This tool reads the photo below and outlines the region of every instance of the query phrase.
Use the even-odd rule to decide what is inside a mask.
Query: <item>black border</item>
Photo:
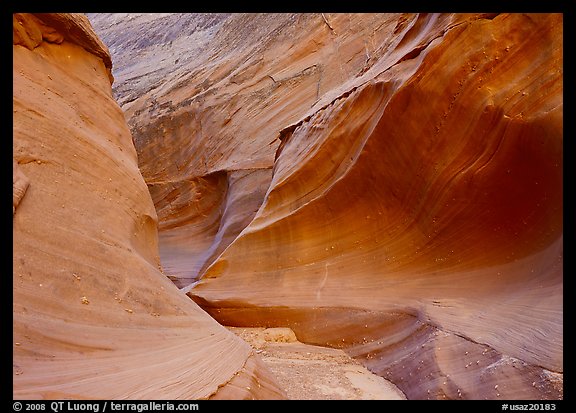
[[[564,274],[568,275],[564,280],[567,293],[564,294],[564,326],[568,326],[568,332],[574,324],[574,310],[572,300],[566,300],[576,291],[572,277],[575,272],[573,257],[571,253],[576,237],[575,218],[576,206],[570,193],[574,182],[573,175],[576,167],[573,163],[575,153],[574,142],[574,121],[576,117],[576,108],[574,104],[576,68],[572,60],[574,49],[576,15],[573,1],[546,0],[537,3],[525,1],[507,2],[503,1],[495,2],[486,1],[474,2],[434,2],[422,4],[416,4],[403,1],[370,3],[325,1],[310,3],[278,2],[266,4],[247,4],[239,1],[231,4],[209,2],[164,4],[140,2],[135,6],[128,6],[119,4],[103,5],[99,2],[83,3],[78,1],[53,3],[2,5],[2,21],[3,56],[12,56],[12,49],[9,43],[12,13],[31,10],[35,12],[102,12],[103,7],[106,12],[124,12],[137,10],[141,12],[187,12],[191,10],[195,12],[382,12],[489,12],[495,11],[516,12],[540,12],[544,13],[557,12],[564,14],[564,160],[564,190],[564,241],[565,247]],[[572,374],[574,357],[572,353],[574,346],[573,336],[565,330],[564,337],[564,400],[558,401],[556,411],[564,411],[567,402],[571,404],[574,399]],[[4,70],[5,81],[1,83],[6,100],[2,107],[6,112],[2,124],[5,129],[4,136],[12,136],[12,116],[7,112],[11,105],[13,86],[8,70]],[[13,286],[11,282],[3,288],[5,297],[2,301],[2,315],[6,318],[12,314]],[[502,411],[502,403],[523,404],[521,400],[505,401],[482,401],[470,400],[466,402],[480,402],[483,411]],[[12,354],[13,332],[11,328],[8,338],[1,340],[5,355]],[[434,406],[445,411],[460,411],[463,406],[445,402]],[[7,175],[2,181],[8,182],[11,161],[7,156],[8,151],[3,151],[7,158],[1,163],[3,172]],[[220,409],[222,405],[207,405],[205,401],[193,401],[199,404],[200,412],[215,408]],[[13,375],[6,362],[4,383],[13,383]],[[8,222],[9,216],[9,199],[2,203],[2,211]],[[2,393],[6,392],[4,399],[12,399],[12,389],[2,385]],[[50,402],[43,402],[47,412],[50,407]],[[9,279],[7,271],[4,275],[4,280]],[[8,319],[1,324],[8,327]],[[250,409],[260,406],[252,404]],[[4,193],[8,194],[7,188]]]

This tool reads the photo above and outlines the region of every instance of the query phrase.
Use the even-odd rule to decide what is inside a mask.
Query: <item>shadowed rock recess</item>
[[[367,369],[394,384],[407,399],[563,399],[563,43],[562,14],[103,14],[14,16],[14,397],[193,398],[286,398],[286,377],[270,355],[263,359],[233,332],[235,327],[290,328],[301,343],[341,349]]]

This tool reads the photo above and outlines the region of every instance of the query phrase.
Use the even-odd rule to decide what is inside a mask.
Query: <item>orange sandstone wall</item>
[[[217,323],[174,286],[161,272],[158,252],[156,211],[138,168],[136,151],[122,113],[111,93],[111,62],[108,50],[95,34],[86,16],[77,14],[14,14],[13,19],[13,156],[14,160],[13,207],[13,397],[17,399],[196,399],[227,396],[231,398],[283,398],[283,393],[277,387],[269,372],[246,344]]]

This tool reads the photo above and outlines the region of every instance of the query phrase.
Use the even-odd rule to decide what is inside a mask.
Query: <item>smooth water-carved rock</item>
[[[111,95],[110,58],[106,48],[92,30],[87,18],[81,15],[39,15],[19,14],[14,16],[14,94],[13,98],[14,208],[21,203],[13,218],[13,350],[13,396],[17,399],[169,399],[236,398],[284,398],[268,370],[249,346],[217,323],[174,286],[161,272],[158,254],[157,214],[137,164],[136,152],[122,112]]]
[[[233,326],[292,327],[300,341],[343,348],[397,386],[411,399],[553,399],[563,397],[562,260],[563,23],[561,14],[316,14],[296,15],[225,15],[210,27],[187,35],[207,40],[198,48],[183,49],[185,36],[171,44],[155,37],[139,51],[156,50],[154,74],[126,65],[118,72],[143,93],[135,98],[118,88],[139,155],[139,164],[159,212],[162,259],[182,289],[221,323]],[[230,174],[255,170],[271,172],[245,177],[242,193],[257,192],[251,202],[228,203],[228,195],[235,186]],[[176,63],[165,57],[182,50],[183,60]],[[103,40],[117,39],[110,25]],[[174,74],[160,84],[157,77],[169,72]],[[117,56],[120,67],[125,58],[120,49]],[[148,24],[161,27],[161,18]]]

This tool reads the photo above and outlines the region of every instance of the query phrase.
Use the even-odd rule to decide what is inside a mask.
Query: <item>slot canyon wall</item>
[[[562,219],[563,23],[561,14],[100,14],[14,14],[13,259],[14,398],[137,398],[141,399],[282,398],[286,396],[258,355],[244,342],[220,325],[291,327],[302,342],[340,348],[400,388],[409,399],[558,399],[563,397],[563,240]]]
[[[131,129],[141,171],[158,212],[160,257],[167,276],[218,321],[229,326],[291,326],[301,342],[343,348],[374,372],[396,384],[411,399],[554,399],[563,397],[563,280],[562,257],[563,23],[561,14],[310,14],[88,14],[95,28],[110,49],[115,63],[115,93]]]
[[[137,154],[121,109],[112,96],[112,62],[107,48],[95,34],[86,16],[79,14],[13,14],[13,398],[18,399],[191,399],[220,398],[284,398],[269,370],[246,343],[217,323],[173,284],[161,271],[158,253],[157,213],[137,163]]]

